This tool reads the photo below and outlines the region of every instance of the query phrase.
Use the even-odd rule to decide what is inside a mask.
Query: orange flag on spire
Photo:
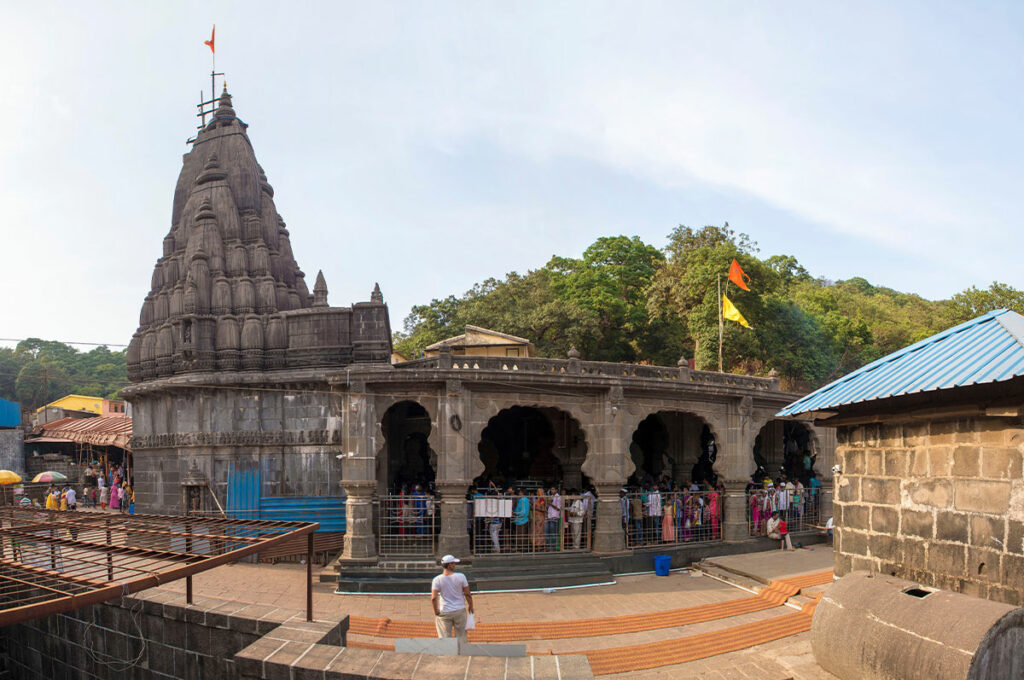
[[[750,291],[746,282],[750,281],[750,277],[746,275],[735,258],[732,261],[729,272],[728,279],[744,290]]]
[[[212,53],[215,53],[215,25],[214,25],[211,33],[211,37],[208,41],[204,41],[204,44],[210,47]]]

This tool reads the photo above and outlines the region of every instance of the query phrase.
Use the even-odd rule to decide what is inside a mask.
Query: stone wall
[[[26,478],[30,479],[41,472],[50,471],[58,472],[67,476],[69,483],[75,485],[80,484],[83,468],[72,460],[63,456],[48,454],[49,455],[30,456],[25,459],[25,466]]]
[[[588,661],[583,654],[505,658],[485,656],[438,656],[422,653],[403,653],[347,647],[348,618],[306,622],[304,612],[269,606],[197,597],[193,606],[184,603],[180,594],[154,589],[119,602],[97,605],[25,623],[0,628],[0,671],[8,671],[12,677],[46,680],[59,680],[84,677],[108,680],[127,678],[237,680],[278,680],[284,678],[324,678],[328,680],[432,680],[439,678],[514,677],[526,680],[594,680]]]
[[[1021,476],[1024,447],[1024,423],[1021,418],[979,417],[839,427],[836,457],[843,472],[837,477],[835,499],[836,549],[835,572],[839,577],[856,569],[890,574],[927,585],[1017,605],[1024,604],[1024,481]]]
[[[243,611],[230,615],[226,612],[163,603],[147,599],[126,599],[123,605],[111,603],[97,605],[16,625],[0,628],[0,641],[7,669],[16,677],[55,680],[84,677],[97,678],[236,678],[235,654],[281,624],[280,617],[259,619],[273,608],[253,606],[248,614]],[[241,603],[234,603],[234,610],[242,609]]]
[[[24,432],[19,428],[13,429],[0,429],[0,469],[8,469],[20,473],[24,470]]]

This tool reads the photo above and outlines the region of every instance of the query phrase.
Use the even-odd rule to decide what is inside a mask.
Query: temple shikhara
[[[425,357],[393,364],[389,313],[379,286],[368,281],[369,300],[331,307],[322,273],[311,290],[294,256],[288,228],[274,205],[274,193],[226,87],[186,154],[173,198],[171,221],[128,352],[129,387],[123,392],[134,408],[136,506],[144,513],[223,512],[248,518],[317,519],[323,533],[346,532],[338,571],[357,590],[397,558],[431,563],[438,554],[453,553],[498,565],[520,553],[571,553],[579,564],[598,565],[584,581],[622,568],[632,558],[654,550],[680,555],[729,543],[763,544],[764,523],[751,515],[750,482],[762,470],[818,480],[813,516],[830,517],[834,434],[806,417],[777,419],[775,413],[801,395],[780,391],[778,380],[692,370],[685,359],[670,367],[591,362],[572,350],[566,358],[533,357],[529,340],[469,326],[466,336],[436,344]],[[514,539],[507,505],[469,502],[476,489],[499,488],[531,494],[555,486],[565,495],[565,507],[588,491],[585,520],[566,524],[557,535]],[[624,522],[631,493],[659,486],[671,517]],[[483,527],[496,517],[510,524],[506,535],[492,539]],[[490,339],[469,343],[469,333]]]

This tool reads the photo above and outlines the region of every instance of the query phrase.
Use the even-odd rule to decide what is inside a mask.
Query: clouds
[[[311,274],[323,267],[335,305],[363,298],[379,279],[397,327],[410,305],[464,290],[481,278],[542,265],[552,253],[574,254],[602,234],[634,233],[659,246],[675,224],[729,223],[758,239],[765,252],[795,253],[814,273],[834,278],[861,276],[937,298],[1014,271],[1015,197],[1021,146],[1015,115],[1019,107],[1020,19],[1014,6],[922,5],[829,7],[807,2],[774,6],[724,2],[692,4],[462,3],[108,5],[99,9],[4,7],[0,57],[14,66],[0,75],[9,97],[0,107],[0,123],[15,133],[0,143],[0,199],[8,251],[34,254],[7,262],[0,284],[27,284],[32,293],[14,302],[5,334],[126,341],[132,331],[168,223],[173,186],[200,88],[208,89],[209,52],[202,45],[212,22],[218,24],[218,59],[289,226],[299,263]]]

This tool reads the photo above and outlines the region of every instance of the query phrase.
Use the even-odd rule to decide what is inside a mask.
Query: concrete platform
[[[700,564],[720,569],[765,584],[774,580],[824,571],[833,568],[834,556],[832,547],[822,544],[817,544],[806,548],[789,551],[778,550],[740,555],[735,555],[707,558]]]

